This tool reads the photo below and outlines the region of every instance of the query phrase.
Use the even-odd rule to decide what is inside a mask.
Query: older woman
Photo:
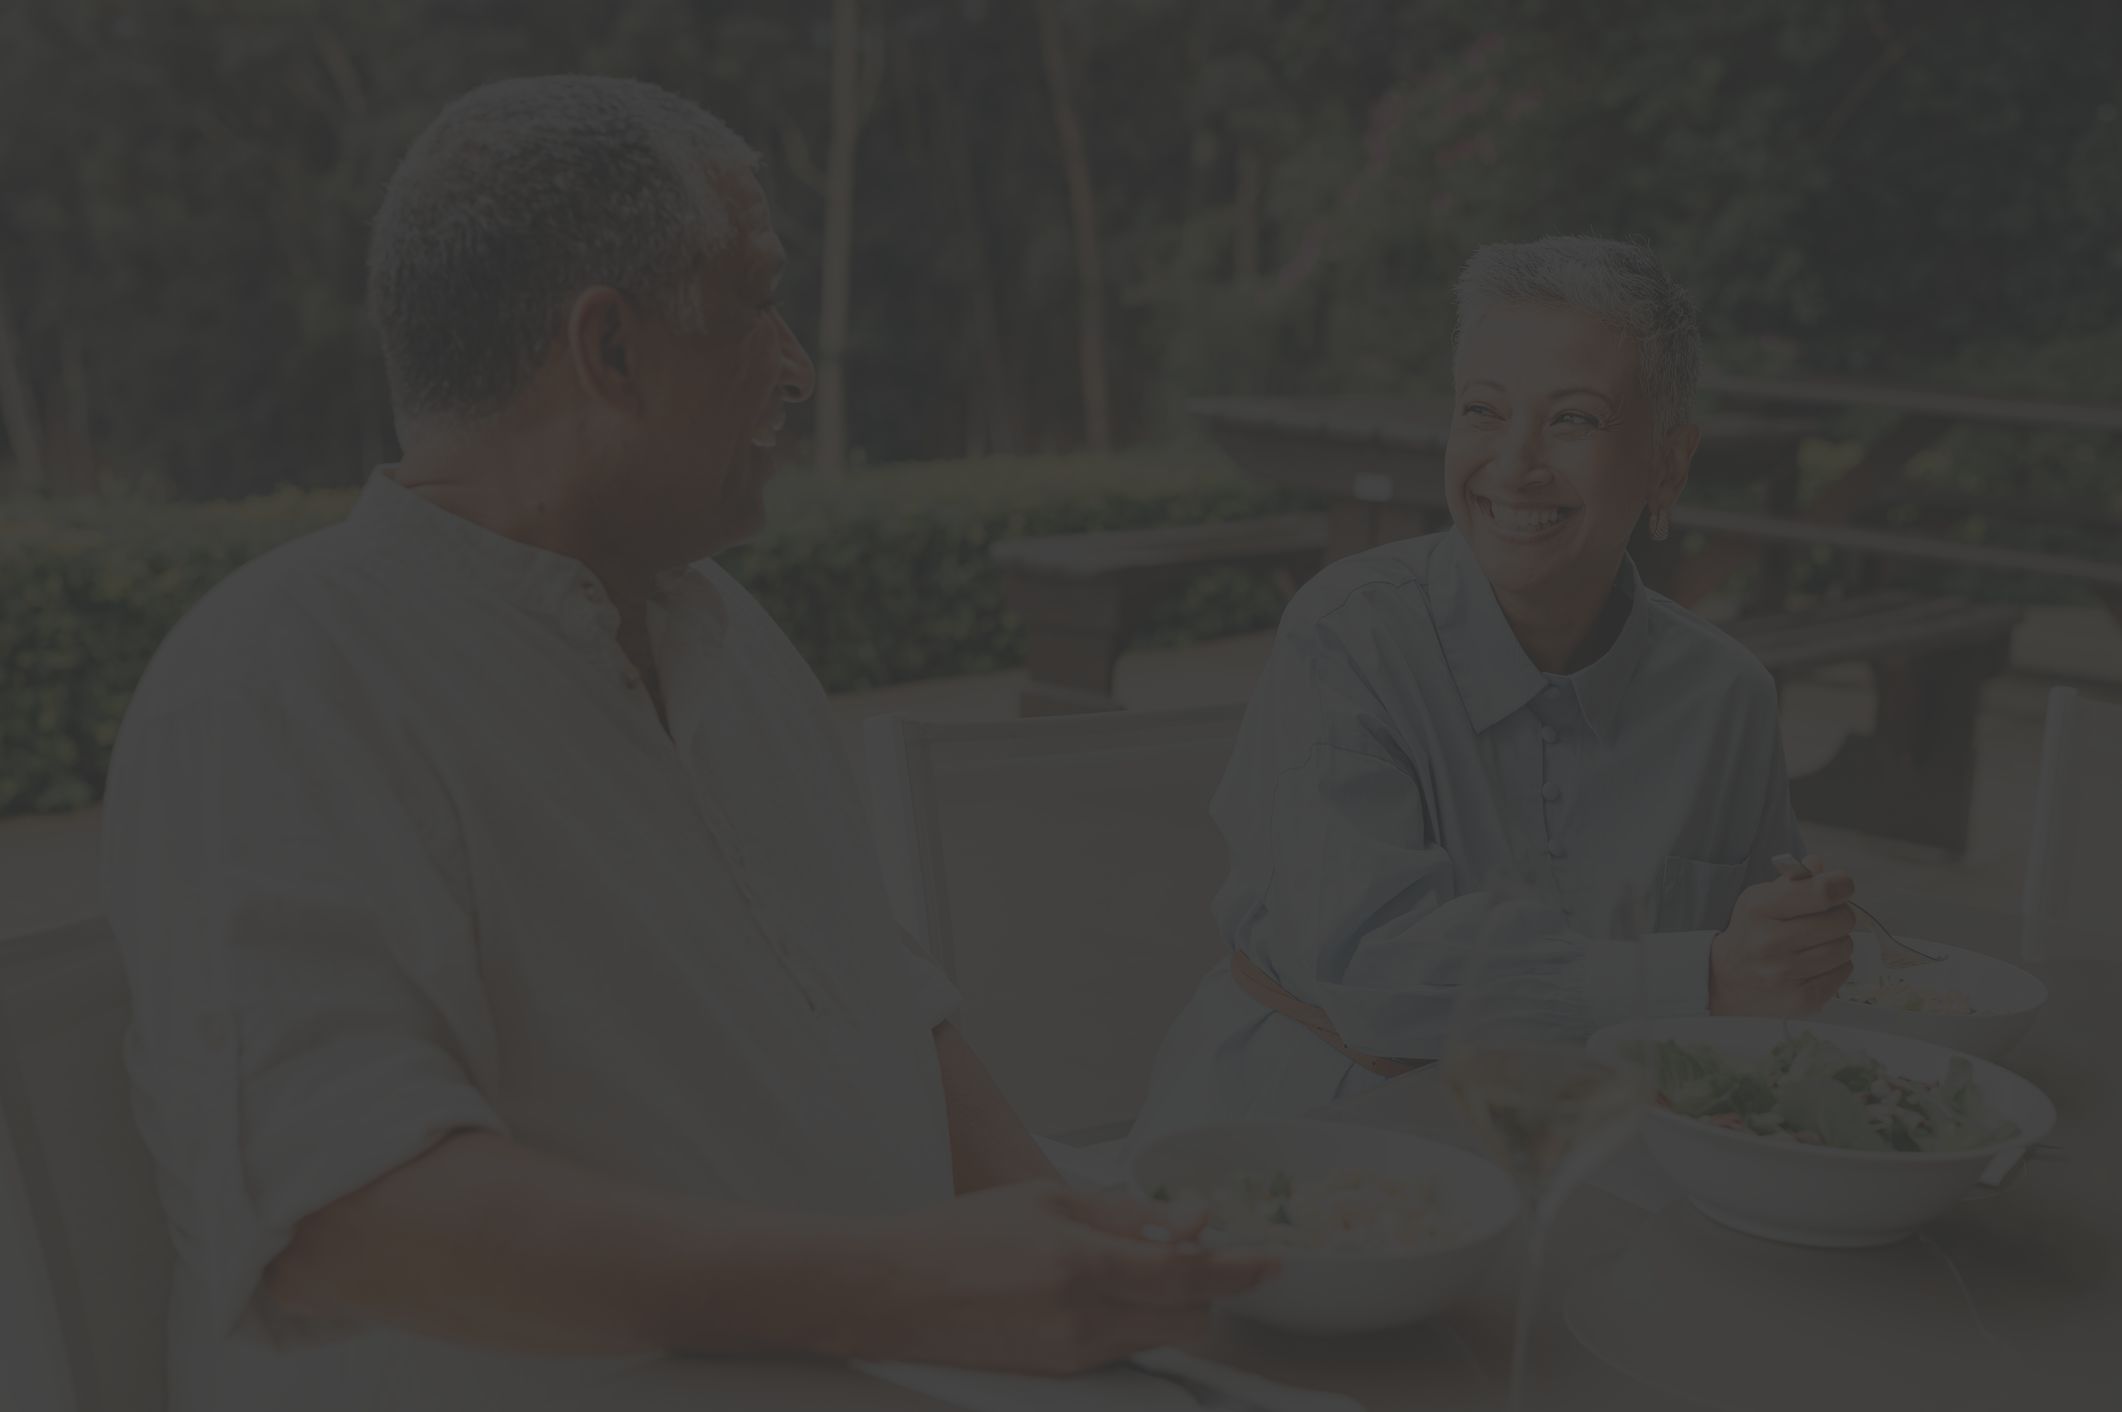
[[[1519,880],[1577,933],[1599,934],[1625,886],[1647,899],[1649,1004],[1654,1013],[1801,1013],[1817,1007],[1849,974],[1850,878],[1818,869],[1808,882],[1779,879],[1772,857],[1802,850],[1789,802],[1772,679],[1730,638],[1644,586],[1625,550],[1640,517],[1662,538],[1700,437],[1689,416],[1699,357],[1692,303],[1645,248],[1605,240],[1557,238],[1480,249],[1460,278],[1446,488],[1454,528],[1341,560],[1312,581],[1290,606],[1213,810],[1231,848],[1231,872],[1216,904],[1232,962],[1209,975],[1167,1040],[1137,1138],[1206,1118],[1303,1112],[1443,1050],[1457,985],[1501,877]],[[1622,992],[1597,946],[1581,945],[1568,975],[1588,1024],[1619,1015]]]

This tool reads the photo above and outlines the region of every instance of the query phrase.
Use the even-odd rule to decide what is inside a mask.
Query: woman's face
[[[1564,619],[1580,611],[1585,594],[1602,603],[1623,558],[1633,527],[1644,508],[1670,505],[1684,483],[1695,439],[1693,428],[1681,428],[1659,446],[1631,341],[1613,326],[1575,310],[1545,305],[1511,305],[1492,309],[1464,330],[1455,371],[1456,392],[1446,452],[1446,485],[1450,511],[1491,584],[1521,614],[1554,607]]]

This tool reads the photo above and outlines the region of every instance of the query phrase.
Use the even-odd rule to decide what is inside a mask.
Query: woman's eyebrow
[[[1613,398],[1596,388],[1585,386],[1573,386],[1556,390],[1550,397],[1557,399],[1575,395],[1589,395],[1605,403],[1610,410],[1618,405]]]

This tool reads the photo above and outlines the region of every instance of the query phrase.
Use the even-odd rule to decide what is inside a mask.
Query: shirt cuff
[[[1707,1012],[1709,955],[1714,932],[1705,930],[1649,934],[1642,939],[1643,956],[1642,973],[1644,1017],[1656,1018],[1698,1015]],[[1636,1017],[1634,994],[1636,962],[1631,943],[1595,942],[1588,944],[1584,967],[1584,986],[1595,1029],[1626,1022]]]

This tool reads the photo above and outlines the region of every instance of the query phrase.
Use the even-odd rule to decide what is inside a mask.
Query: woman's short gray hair
[[[1656,435],[1661,436],[1690,421],[1700,365],[1698,317],[1693,301],[1646,245],[1609,239],[1557,236],[1529,242],[1489,244],[1476,250],[1463,269],[1456,287],[1457,318],[1453,345],[1455,357],[1468,327],[1489,309],[1515,304],[1540,304],[1574,309],[1601,319],[1622,331],[1636,344],[1641,381],[1651,407]]]
[[[390,181],[373,227],[369,256],[369,308],[380,334],[399,417],[494,411],[515,396],[551,346],[572,297],[592,285],[608,285],[634,296],[681,327],[697,331],[702,320],[702,266],[733,237],[733,219],[716,177],[757,166],[758,156],[717,117],[663,89],[631,80],[586,75],[503,80],[474,90],[451,103],[417,139]]]

